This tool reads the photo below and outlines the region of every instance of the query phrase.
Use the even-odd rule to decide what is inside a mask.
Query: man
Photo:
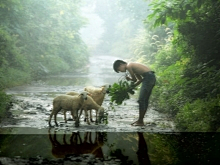
[[[139,126],[144,126],[144,122],[143,119],[148,107],[148,104],[151,93],[154,86],[155,86],[156,78],[153,71],[148,67],[147,66],[140,63],[132,62],[128,63],[122,60],[116,60],[113,65],[113,69],[118,73],[119,72],[124,72],[128,71],[130,75],[131,76],[126,76],[126,79],[129,81],[133,81],[134,83],[134,87],[135,87],[142,83],[142,85],[141,87],[138,101],[139,105],[139,119],[130,125]]]

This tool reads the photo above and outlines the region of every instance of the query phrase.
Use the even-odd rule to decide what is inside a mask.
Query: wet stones
[[[42,107],[44,106],[40,104],[37,104],[36,108],[37,110],[46,111],[46,108]]]
[[[36,115],[37,113],[37,111],[33,110],[24,110],[24,114],[29,114]]]

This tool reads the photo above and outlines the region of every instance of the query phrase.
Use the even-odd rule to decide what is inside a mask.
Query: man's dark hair
[[[122,60],[117,60],[113,63],[113,67],[114,71],[118,73],[118,69],[121,64],[126,64],[128,63]]]

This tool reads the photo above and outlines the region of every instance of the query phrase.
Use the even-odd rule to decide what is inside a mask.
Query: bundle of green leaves
[[[104,112],[104,114],[102,118],[99,118],[99,122],[97,123],[104,123],[105,125],[108,124],[108,112]]]
[[[136,92],[133,91],[136,90],[134,86],[134,83],[133,82],[129,82],[124,80],[120,80],[119,83],[115,83],[109,88],[109,92],[108,94],[111,98],[111,102],[115,102],[117,105],[121,105],[122,104],[124,100],[126,100],[130,98],[129,94],[133,94],[132,95]]]

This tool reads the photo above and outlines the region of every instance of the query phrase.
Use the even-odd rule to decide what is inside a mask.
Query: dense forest
[[[150,66],[156,72],[157,82],[151,97],[152,106],[159,111],[168,114],[175,122],[177,129],[181,131],[196,132],[211,132],[220,131],[220,69],[220,46],[220,13],[219,9],[220,5],[220,0],[175,0],[171,1],[165,0],[96,0],[90,3],[94,3],[96,14],[102,19],[105,30],[97,47],[95,52],[128,58],[132,61],[138,61]],[[0,110],[1,115],[4,114],[10,97],[4,93],[4,89],[12,86],[24,84],[48,75],[71,71],[88,62],[90,53],[79,32],[84,27],[89,23],[87,19],[83,17],[80,8],[90,1],[76,0],[57,1],[49,0],[45,1],[39,0],[7,0],[0,3],[0,15],[1,19],[0,32],[0,42],[1,50],[0,67],[0,97],[1,101]]]
[[[219,8],[220,6],[220,1],[207,0],[185,1],[176,1],[170,2],[165,0],[163,1],[155,1],[151,4],[153,13],[148,16],[153,22],[153,27],[164,26],[166,31],[168,27],[172,32],[171,38],[157,50],[153,60],[153,65],[159,77],[157,86],[155,92],[154,98],[156,105],[160,110],[168,113],[175,118],[176,125],[179,130],[186,131],[219,131],[220,125],[219,115],[220,109],[220,85],[219,81],[220,75],[220,64],[219,57],[220,50],[219,46],[220,38],[220,20],[219,22],[220,14]],[[158,33],[159,39],[163,37]]]
[[[80,37],[79,30],[87,24],[87,19],[82,17],[79,9],[81,4],[80,1],[75,0],[59,1],[49,0],[45,1],[41,0],[9,0],[0,2],[0,16],[1,20],[0,31],[0,47],[1,45],[0,54],[0,88],[1,92],[0,95],[1,99],[0,112],[3,113],[7,104],[5,103],[9,98],[4,94],[3,89],[9,87],[24,84],[47,75],[56,74],[67,71],[71,71],[88,62],[88,54],[87,47]]]

